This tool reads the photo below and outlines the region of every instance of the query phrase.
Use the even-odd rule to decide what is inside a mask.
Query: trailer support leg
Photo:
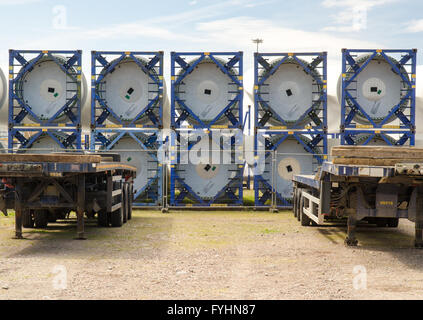
[[[85,204],[85,175],[82,174],[77,177],[78,182],[77,203],[77,239],[80,240],[85,240],[84,222]]]
[[[423,198],[422,200],[423,195],[422,188],[420,188],[418,193],[417,196],[416,211],[415,232],[415,247],[418,248],[423,248]]]
[[[358,242],[356,238],[356,228],[357,224],[356,211],[355,209],[349,209],[348,212],[347,233],[347,237],[344,243],[348,246],[357,246]]]
[[[21,189],[22,191],[20,184],[16,184],[15,191],[15,239],[23,239],[22,228],[22,198]]]

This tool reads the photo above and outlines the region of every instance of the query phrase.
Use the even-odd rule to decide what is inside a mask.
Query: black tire
[[[389,228],[398,228],[399,222],[399,218],[389,218],[388,220],[388,224],[387,222]]]
[[[130,182],[129,187],[128,200],[129,198],[128,205],[128,220],[131,220],[132,218],[133,200],[133,184],[131,183]]]
[[[123,205],[121,208],[116,211],[111,213],[111,226],[115,228],[118,228],[123,226],[123,220],[124,210]]]
[[[300,216],[301,226],[310,226],[311,220],[303,211],[305,201],[303,196],[301,196],[300,207]]]
[[[297,208],[296,210],[297,204],[297,187],[294,188],[293,197],[293,213],[294,217],[296,217],[297,211],[296,212]]]
[[[46,210],[37,210],[34,212],[34,216],[35,228],[41,229],[39,228],[46,228],[48,225],[48,218],[49,212]]]
[[[376,218],[376,221],[375,221],[378,228],[383,228],[387,227],[388,223],[388,219],[384,218]]]
[[[123,186],[122,191],[122,195],[121,200],[122,198],[123,214],[123,223],[125,224],[128,220],[128,194],[129,190],[128,187],[128,183],[124,183]]]
[[[101,212],[98,212],[98,226],[101,227],[108,227],[109,225],[108,216],[107,212],[103,211],[99,211]]]
[[[301,188],[297,190],[297,203],[296,210],[297,208],[296,216],[299,223],[301,220],[301,214],[302,210],[301,210],[300,206],[302,190]]]
[[[34,228],[35,220],[34,222],[33,212],[30,210],[24,210],[22,213],[22,217],[23,227],[26,228]]]
[[[55,212],[53,211],[48,211],[48,222],[51,223],[56,223],[57,221],[57,216]]]

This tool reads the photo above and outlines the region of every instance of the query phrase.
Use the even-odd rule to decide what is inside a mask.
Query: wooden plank
[[[423,160],[423,149],[419,148],[399,147],[378,147],[370,146],[362,147],[364,146],[359,147],[353,146],[355,147],[333,147],[331,153],[333,157],[356,158],[383,159],[406,159]]]
[[[77,164],[86,163],[100,163],[102,159],[101,156],[93,155],[54,154],[53,154],[0,154],[0,163],[15,163],[26,162],[39,163],[43,162],[52,163],[73,163]]]
[[[387,166],[391,167],[397,165],[395,164],[404,163],[414,163],[419,162],[414,159],[380,159],[360,158],[335,158],[334,160],[333,158],[333,163],[339,165],[346,165],[369,166]],[[423,160],[422,158],[420,162],[422,162],[423,164]]]

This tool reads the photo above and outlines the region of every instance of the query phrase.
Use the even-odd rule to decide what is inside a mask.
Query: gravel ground
[[[359,228],[358,236],[360,243],[358,248],[344,247],[345,227],[341,225],[325,227],[301,227],[290,212],[275,214],[260,212],[176,212],[166,215],[150,211],[135,211],[133,220],[120,229],[100,229],[95,227],[95,222],[88,222],[88,241],[74,241],[75,221],[54,225],[45,230],[25,230],[25,240],[13,240],[13,217],[0,217],[0,299],[418,299],[423,298],[423,251],[413,249],[414,224],[402,220],[398,229],[383,229],[367,226]]]

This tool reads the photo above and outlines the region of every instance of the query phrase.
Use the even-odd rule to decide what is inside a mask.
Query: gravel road
[[[100,229],[95,227],[95,222],[88,222],[88,241],[74,241],[75,221],[53,225],[46,230],[25,230],[25,240],[13,240],[13,217],[0,217],[0,299],[406,299],[423,299],[423,251],[413,248],[414,224],[402,220],[398,229],[381,229],[365,225],[358,230],[359,248],[344,247],[345,227],[341,225],[326,227],[301,227],[290,212],[275,214],[260,212],[176,212],[166,215],[151,211],[134,211],[134,219],[120,229]]]

